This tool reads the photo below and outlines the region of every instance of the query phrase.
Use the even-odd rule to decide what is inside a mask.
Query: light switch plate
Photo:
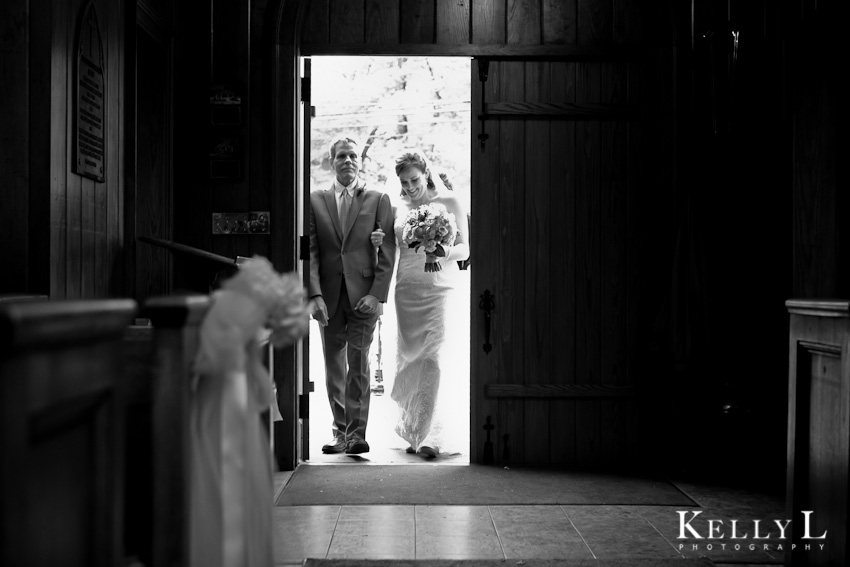
[[[254,212],[239,213],[227,212],[216,212],[212,213],[212,233],[216,235],[259,234],[270,234],[270,213],[267,211],[256,211]]]

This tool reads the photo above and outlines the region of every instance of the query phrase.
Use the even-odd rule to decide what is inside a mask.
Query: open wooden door
[[[494,59],[473,65],[472,230],[471,272],[472,462],[489,462],[485,447],[489,436],[494,464],[617,463],[633,458],[639,452],[639,415],[637,357],[641,335],[638,268],[640,253],[637,228],[643,213],[639,203],[641,134],[638,97],[645,84],[636,61],[527,61]]]
[[[300,185],[297,191],[296,208],[298,212],[297,233],[301,235],[299,257],[303,261],[298,264],[305,288],[308,289],[310,268],[309,241],[309,196],[311,189],[310,164],[311,130],[311,121],[313,110],[311,103],[311,59],[301,57],[301,102],[299,106],[300,130],[302,143],[298,146],[300,169],[299,175]],[[308,332],[297,346],[299,397],[298,433],[299,437],[298,456],[300,460],[308,460],[310,456],[310,444],[309,431],[310,427],[309,396],[314,390],[314,384],[310,379],[309,357],[310,348]]]

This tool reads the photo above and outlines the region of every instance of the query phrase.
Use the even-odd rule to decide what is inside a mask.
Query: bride
[[[394,235],[398,244],[402,242],[402,227],[409,212],[419,206],[434,203],[444,205],[455,217],[458,227],[457,237],[453,246],[437,248],[440,271],[425,272],[425,253],[399,244],[394,297],[398,328],[397,367],[391,397],[399,405],[399,419],[394,431],[410,445],[407,451],[431,458],[448,449],[453,441],[460,443],[465,441],[458,430],[469,424],[458,424],[458,428],[450,428],[450,412],[440,416],[439,407],[447,405],[439,396],[464,391],[467,364],[450,358],[447,346],[458,342],[447,341],[447,333],[459,327],[451,323],[455,315],[461,323],[469,314],[450,293],[458,286],[460,274],[457,262],[469,258],[469,237],[465,210],[455,193],[444,186],[435,183],[424,154],[410,149],[396,158],[395,170],[401,184],[401,200],[395,207]],[[383,231],[379,229],[372,233],[372,243],[378,246],[384,237]],[[469,337],[458,336],[461,342]]]

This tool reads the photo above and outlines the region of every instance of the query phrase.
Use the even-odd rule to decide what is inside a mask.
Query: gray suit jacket
[[[338,306],[341,284],[344,276],[350,304],[354,306],[364,295],[372,295],[382,302],[386,302],[395,261],[396,247],[393,231],[393,213],[389,198],[386,194],[360,187],[356,190],[349,215],[350,220],[348,229],[344,232],[340,224],[334,192],[332,187],[327,190],[314,191],[310,196],[310,269],[309,292],[310,297],[321,295],[326,303],[329,317],[334,315]],[[370,239],[371,232],[380,227],[387,235],[377,252]]]

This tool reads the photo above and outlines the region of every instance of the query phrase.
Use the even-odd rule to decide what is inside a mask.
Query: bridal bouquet
[[[420,247],[424,248],[426,256],[425,272],[436,272],[442,269],[437,259],[436,251],[453,245],[457,236],[457,227],[455,217],[444,205],[437,203],[424,204],[408,212],[402,231],[402,241],[418,252]]]

